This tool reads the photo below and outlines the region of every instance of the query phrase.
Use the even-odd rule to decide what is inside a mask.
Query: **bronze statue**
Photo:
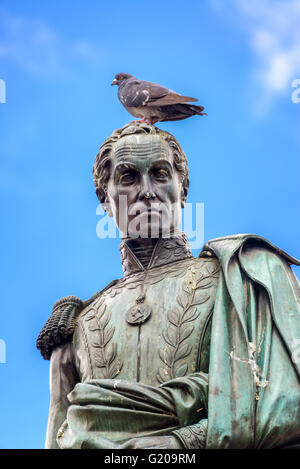
[[[300,445],[300,391],[299,384],[300,360],[295,359],[295,344],[300,337],[299,284],[289,265],[299,262],[263,238],[246,234],[219,238],[206,243],[197,259],[192,256],[186,236],[177,229],[181,208],[185,204],[189,183],[187,160],[181,147],[172,135],[146,123],[132,123],[116,131],[103,144],[96,158],[93,170],[97,196],[109,215],[113,216],[124,237],[120,247],[124,276],[112,282],[86,302],[72,296],[61,299],[54,305],[53,312],[40,334],[37,343],[44,358],[51,361],[51,397],[46,444],[46,448],[256,448],[296,447]],[[121,205],[119,200],[126,200],[126,211]]]

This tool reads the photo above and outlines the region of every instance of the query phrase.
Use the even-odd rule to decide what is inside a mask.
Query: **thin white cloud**
[[[286,93],[291,93],[291,84],[294,79],[300,77],[300,0],[234,0],[230,1],[218,0],[212,0],[212,5],[215,11],[229,7],[237,15],[239,27],[246,33],[249,41],[249,46],[253,52],[255,58],[253,70],[253,76],[260,85],[262,89],[266,104],[270,105],[276,97]]]
[[[0,19],[3,32],[0,41],[0,57],[1,61],[6,61],[16,66],[30,75],[45,78],[61,78],[68,77],[72,72],[72,66],[83,61],[85,65],[89,64],[92,65],[102,63],[102,53],[101,49],[86,38],[79,37],[73,41],[63,36],[43,21],[37,18],[25,17],[19,17],[12,15],[5,10],[0,9]]]
[[[261,82],[265,86],[275,93],[280,93],[285,91],[290,88],[292,80],[300,73],[300,4],[299,0],[283,0],[279,1],[271,0],[252,0],[251,2],[243,0],[238,0],[236,3],[241,12],[249,22],[249,29],[251,45],[258,58],[257,68],[255,72],[257,77]]]

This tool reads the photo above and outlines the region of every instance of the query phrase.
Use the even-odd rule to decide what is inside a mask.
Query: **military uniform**
[[[45,358],[51,358],[51,398],[46,447],[76,447],[97,447],[97,443],[87,443],[89,437],[83,437],[84,443],[71,443],[69,428],[68,443],[63,444],[67,414],[71,404],[67,394],[72,392],[77,383],[95,383],[102,389],[106,383],[111,383],[110,393],[120,382],[139,383],[146,387],[146,396],[157,388],[165,390],[176,399],[175,392],[187,385],[188,393],[193,394],[195,383],[202,400],[193,400],[193,415],[186,410],[191,404],[187,405],[184,411],[176,410],[170,428],[186,448],[225,447],[239,447],[232,431],[230,439],[235,443],[228,443],[228,431],[210,430],[209,421],[210,413],[212,421],[217,418],[212,407],[216,394],[224,394],[224,399],[228,398],[226,388],[227,376],[224,380],[224,389],[205,382],[205,376],[210,377],[212,368],[218,366],[218,357],[211,354],[212,341],[215,349],[219,338],[222,358],[230,368],[229,374],[238,368],[238,373],[244,373],[249,379],[243,378],[245,387],[251,395],[246,409],[252,414],[270,378],[269,373],[258,356],[258,347],[264,347],[264,341],[260,346],[254,336],[264,337],[260,326],[252,325],[254,313],[249,310],[253,297],[255,302],[265,294],[258,280],[255,284],[256,291],[251,292],[254,281],[240,261],[239,272],[235,273],[237,280],[230,284],[232,276],[228,272],[244,248],[249,247],[247,253],[262,249],[283,260],[285,266],[296,261],[261,238],[243,235],[219,239],[206,244],[198,259],[192,256],[185,235],[181,233],[178,237],[167,239],[160,238],[155,245],[149,264],[145,269],[126,241],[121,243],[121,252],[124,277],[112,283],[85,303],[75,297],[68,297],[57,302],[49,319],[38,339],[38,346]],[[239,308],[233,297],[238,280],[241,284],[246,317],[247,338],[239,347],[243,333],[235,322],[239,320]],[[223,316],[232,317],[227,343],[223,343],[225,334],[219,326],[213,325],[213,316],[217,319],[219,312],[214,312],[218,307],[222,288]],[[244,440],[241,435],[242,447],[255,447],[255,416],[247,431],[253,436]],[[288,434],[287,441],[297,437],[299,428],[297,423]],[[279,438],[266,446],[279,446],[283,438]],[[292,401],[299,406],[299,393],[295,392]],[[96,405],[95,398],[90,402],[83,397],[80,413],[83,403]],[[160,425],[154,434],[168,434]],[[294,368],[291,372],[291,383],[297,378]],[[121,426],[118,430],[118,441],[123,441]],[[123,390],[120,400],[128,396],[129,391]],[[109,440],[116,430],[104,433]],[[175,414],[180,412],[186,415],[178,420]],[[231,398],[236,398],[238,403],[241,396],[231,394]],[[77,420],[70,432],[76,433]],[[79,402],[78,393],[74,405]],[[149,435],[149,429],[141,434]],[[224,370],[215,370],[222,375]],[[142,391],[135,388],[137,395]],[[155,406],[151,400],[152,412]],[[89,418],[86,413],[82,420]],[[112,392],[108,397],[115,398]],[[245,416],[243,410],[241,422]]]

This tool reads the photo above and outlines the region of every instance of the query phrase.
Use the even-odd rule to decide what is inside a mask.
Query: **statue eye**
[[[135,180],[135,175],[134,171],[128,171],[124,173],[120,176],[120,182],[123,184],[129,184],[134,182]]]
[[[164,180],[168,179],[169,175],[169,173],[166,169],[158,168],[154,170],[154,177],[159,180]]]

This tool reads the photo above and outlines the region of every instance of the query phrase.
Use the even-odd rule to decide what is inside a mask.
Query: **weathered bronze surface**
[[[124,237],[120,247],[124,275],[86,301],[68,296],[54,304],[53,312],[39,336],[37,344],[44,358],[50,359],[51,398],[46,443],[46,448],[246,448],[300,447],[300,361],[295,353],[295,344],[300,337],[299,283],[289,266],[293,263],[299,265],[298,261],[264,239],[254,235],[235,235],[208,241],[197,259],[192,256],[186,236],[177,230],[180,210],[186,200],[189,182],[186,158],[175,138],[151,125],[134,123],[117,130],[101,147],[94,166],[94,179],[99,199],[109,214],[114,217]],[[119,196],[127,196],[127,204],[140,210],[125,217],[119,203]],[[155,237],[130,237],[130,225],[144,226],[146,236],[156,232]],[[152,218],[149,214],[157,201],[164,203],[165,217],[158,213]],[[166,236],[165,229],[169,223],[170,236]]]

